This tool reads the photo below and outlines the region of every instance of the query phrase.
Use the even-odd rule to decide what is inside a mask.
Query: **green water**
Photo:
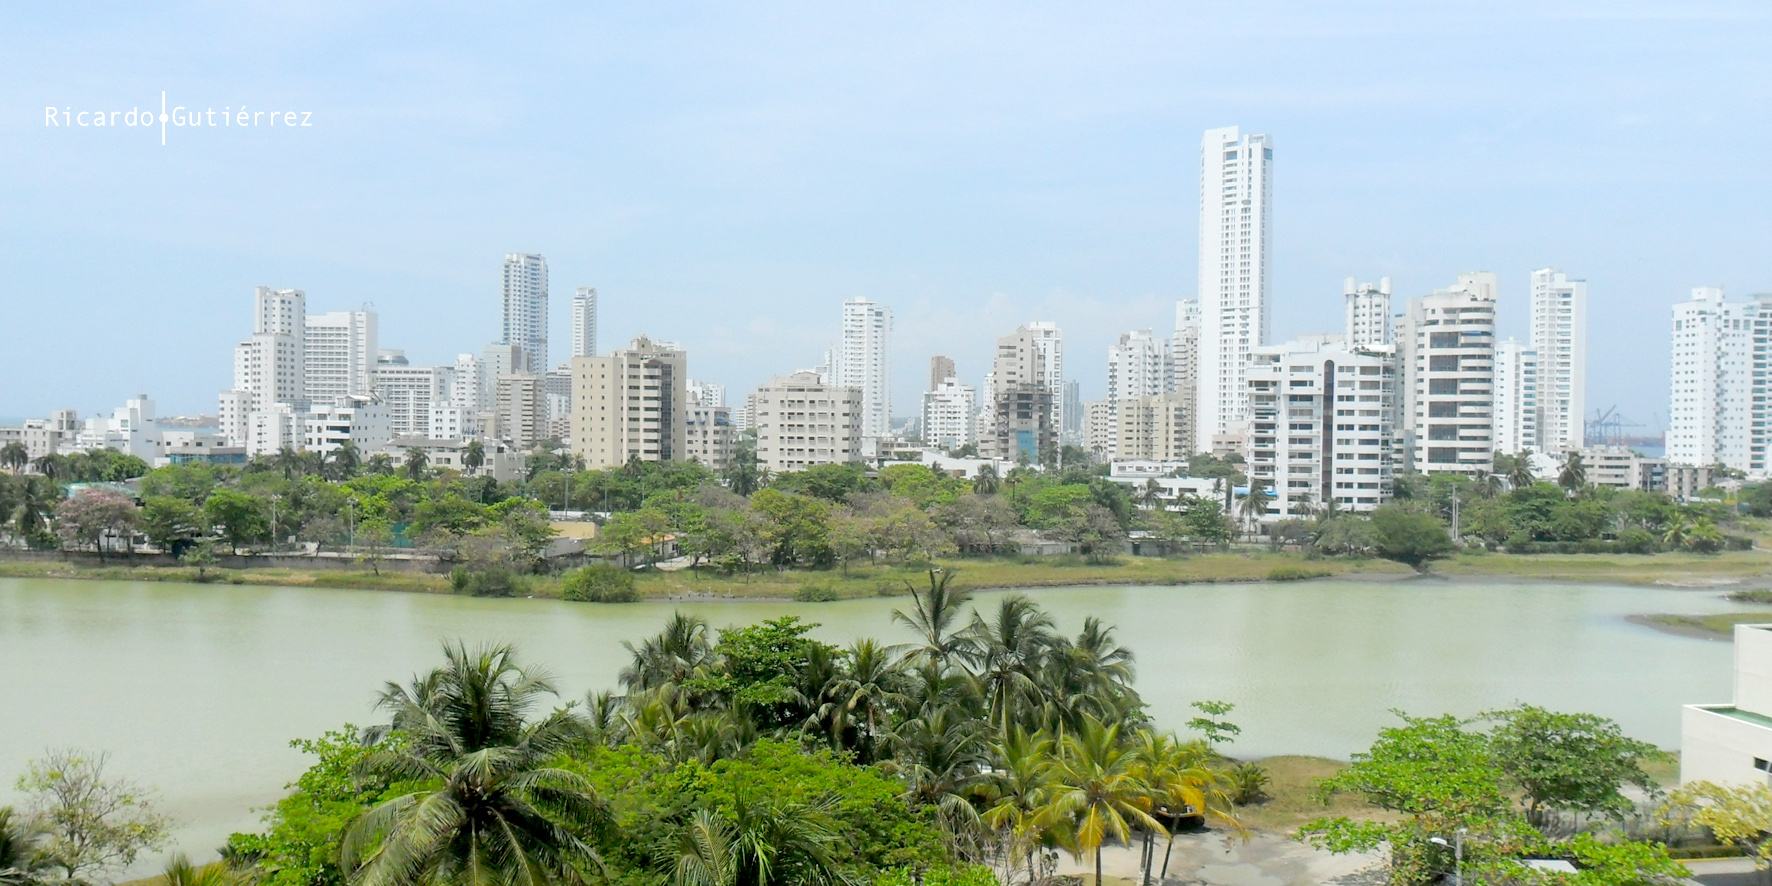
[[[354,591],[181,584],[0,579],[0,804],[25,761],[48,747],[70,746],[110,752],[112,772],[158,787],[186,851],[206,857],[230,831],[248,828],[303,764],[286,742],[348,722],[374,722],[370,702],[379,685],[436,664],[440,639],[516,642],[529,660],[550,666],[571,698],[612,685],[626,654],[620,642],[653,632],[674,607],[702,614],[718,627],[792,613],[821,623],[820,637],[838,643],[860,635],[909,640],[888,618],[902,598],[819,604],[714,602],[599,605]],[[1613,716],[1634,736],[1676,747],[1681,703],[1729,699],[1731,650],[1728,643],[1671,636],[1625,622],[1630,613],[1738,611],[1717,592],[1624,587],[1425,581],[1058,588],[1031,592],[1068,632],[1090,614],[1101,616],[1138,655],[1138,686],[1160,724],[1181,726],[1193,699],[1234,700],[1244,737],[1231,748],[1239,756],[1303,753],[1341,757],[1368,744],[1393,707],[1417,713],[1470,713],[1519,701]]]

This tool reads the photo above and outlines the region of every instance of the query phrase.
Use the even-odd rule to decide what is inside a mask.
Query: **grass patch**
[[[1734,591],[1726,595],[1726,599],[1736,602],[1759,604],[1772,604],[1772,590],[1764,589],[1749,589]]]
[[[1307,822],[1323,816],[1345,816],[1357,821],[1389,819],[1393,815],[1371,806],[1355,796],[1344,794],[1335,795],[1326,805],[1314,799],[1316,781],[1336,774],[1348,765],[1344,762],[1318,757],[1289,755],[1265,758],[1255,761],[1269,772],[1270,781],[1265,790],[1269,800],[1238,808],[1239,817],[1248,829],[1290,835]]]
[[[1772,576],[1772,552],[1756,551],[1733,551],[1707,555],[1680,552],[1645,555],[1606,554],[1532,554],[1468,553],[1431,564],[1433,572],[1449,575],[1489,576],[1508,576],[1556,581],[1588,581],[1630,584],[1690,583],[1695,579],[1752,579]]]
[[[1690,631],[1712,634],[1725,638],[1731,637],[1736,624],[1768,622],[1772,617],[1763,612],[1753,613],[1720,613],[1704,615],[1662,614],[1646,616],[1646,620],[1679,631]]]

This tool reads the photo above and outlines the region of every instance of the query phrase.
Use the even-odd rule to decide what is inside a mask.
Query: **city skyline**
[[[17,159],[0,274],[16,318],[0,336],[0,379],[33,378],[33,385],[0,384],[0,416],[103,410],[141,387],[172,412],[212,412],[214,391],[229,387],[225,363],[184,357],[205,342],[238,340],[240,294],[257,285],[304,290],[318,311],[378,305],[381,342],[427,365],[480,349],[497,328],[498,258],[509,251],[547,254],[561,301],[578,285],[598,286],[607,341],[647,332],[683,341],[706,377],[739,391],[813,362],[830,335],[826,302],[861,296],[895,308],[893,400],[912,413],[928,354],[952,354],[964,382],[980,382],[993,337],[1035,316],[1063,326],[1086,400],[1104,391],[1105,367],[1093,356],[1129,328],[1165,329],[1174,300],[1196,296],[1194,147],[1204,129],[1232,124],[1276,138],[1272,342],[1339,327],[1342,278],[1392,276],[1397,300],[1423,296],[1460,272],[1493,270],[1501,282],[1498,334],[1527,339],[1529,272],[1553,266],[1593,286],[1588,411],[1613,405],[1644,424],[1666,423],[1667,308],[1695,287],[1720,284],[1737,298],[1772,288],[1772,274],[1756,261],[1768,176],[1750,146],[1764,141],[1765,79],[1737,75],[1770,21],[1755,6],[1722,4],[1676,14],[1506,6],[1395,14],[1372,7],[1291,14],[1133,7],[1102,15],[1046,10],[1011,38],[981,49],[989,14],[930,10],[885,23],[854,13],[796,19],[761,10],[689,23],[554,9],[549,47],[597,35],[606,57],[571,53],[540,74],[515,74],[497,17],[466,14],[438,24],[437,59],[404,76],[378,77],[402,52],[353,44],[322,74],[299,62],[344,33],[383,34],[398,28],[395,13],[353,12],[293,21],[273,12],[112,13],[95,23],[107,52],[73,72],[65,13],[24,12],[1,42],[11,83],[0,128]],[[168,145],[41,127],[42,105],[110,105],[165,89],[203,101],[314,106],[316,128],[286,133],[176,132]],[[790,76],[769,55],[785,41],[860,45],[854,56],[801,59],[818,77]],[[1450,34],[1508,38],[1455,72],[1427,63]],[[227,41],[140,39],[179,33],[280,36],[244,74]],[[867,61],[921,45],[934,19],[953,32],[887,81]],[[718,33],[772,31],[782,33],[690,66],[681,62]],[[1222,54],[1174,52],[1248,37],[1253,68],[1221,73]],[[1685,160],[1695,129],[1724,145],[1701,165]],[[433,78],[447,60],[499,76]],[[1322,64],[1366,53],[1390,60],[1379,68]],[[569,318],[554,310],[550,337],[564,351]],[[189,63],[167,69],[172,44],[191,46]],[[487,172],[522,167],[520,185]],[[912,121],[884,141],[873,127]],[[120,321],[123,292],[140,315]],[[631,133],[620,139],[583,138],[585,131]],[[70,341],[85,359],[61,360]]]

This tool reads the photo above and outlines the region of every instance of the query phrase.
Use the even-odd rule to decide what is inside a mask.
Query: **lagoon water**
[[[620,642],[653,633],[674,608],[694,612],[723,627],[791,613],[819,623],[818,637],[837,644],[865,634],[900,643],[912,638],[889,619],[904,597],[816,604],[722,601],[604,605],[303,588],[0,579],[0,806],[27,760],[54,746],[109,752],[111,772],[159,789],[165,809],[178,820],[177,842],[195,857],[209,857],[230,831],[249,829],[305,763],[287,742],[348,723],[377,722],[371,703],[381,684],[436,665],[441,640],[513,642],[527,660],[549,667],[567,698],[611,687],[627,656]],[[1637,613],[1700,613],[1754,609],[1724,601],[1719,590],[1431,580],[1045,589],[1029,592],[1071,633],[1092,613],[1118,628],[1118,637],[1138,654],[1138,687],[1161,726],[1181,728],[1195,699],[1231,699],[1244,732],[1229,752],[1245,758],[1292,752],[1341,757],[1366,746],[1396,707],[1414,714],[1467,714],[1520,701],[1613,717],[1632,735],[1676,748],[1680,704],[1729,698],[1731,652],[1727,642],[1674,636],[1626,622]]]

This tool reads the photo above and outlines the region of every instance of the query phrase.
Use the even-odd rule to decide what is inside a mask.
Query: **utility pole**
[[[1451,519],[1452,539],[1455,544],[1459,542],[1461,537],[1460,530],[1460,497],[1458,489],[1455,485],[1451,490]]]

